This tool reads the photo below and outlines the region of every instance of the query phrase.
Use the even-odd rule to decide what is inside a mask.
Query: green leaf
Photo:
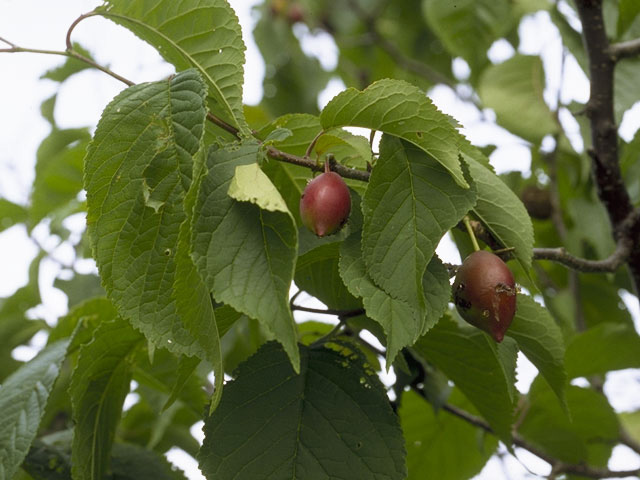
[[[45,254],[41,251],[32,262],[29,268],[29,279],[27,284],[19,289],[9,297],[0,299],[0,348],[0,381],[14,371],[10,366],[15,365],[15,361],[12,356],[12,350],[16,347],[25,343],[37,332],[47,327],[43,320],[31,320],[27,318],[26,313],[29,309],[41,303],[39,283],[40,262]]]
[[[17,471],[28,452],[30,446],[37,434],[41,418],[44,414],[49,395],[59,374],[62,363],[66,355],[69,341],[63,340],[48,346],[32,360],[24,365],[5,380],[0,389],[0,446],[0,478],[11,479]]]
[[[113,447],[111,458],[111,475],[104,478],[112,478],[120,480],[185,480],[186,478],[182,472],[169,463],[165,457],[159,453],[131,443],[115,443]],[[23,469],[30,473],[33,480],[67,480],[71,479],[70,453],[71,449],[71,431],[67,430],[48,435],[37,441],[31,449],[23,465]]]
[[[104,296],[105,292],[101,284],[100,277],[93,274],[83,274],[75,273],[73,277],[69,280],[58,278],[54,280],[54,287],[63,291],[68,296],[68,307],[71,308],[85,300],[93,297]]]
[[[274,141],[273,145],[277,148],[291,154],[300,156],[304,155],[309,145],[322,130],[319,117],[310,114],[298,113],[282,115],[261,129],[258,133],[258,138],[268,138],[275,131],[279,129],[285,129],[291,132],[291,135]]]
[[[265,73],[263,81],[263,95],[262,104],[272,115],[276,116],[292,112],[316,113],[318,109],[318,95],[325,87],[330,74],[322,68],[318,60],[305,54],[301,47],[301,42],[291,27],[290,23],[283,18],[279,18],[270,12],[271,5],[263,2],[259,18],[255,25],[253,32],[253,37],[265,63]]]
[[[264,140],[262,144],[272,144],[276,142],[280,142],[293,135],[293,133],[291,130],[284,128],[277,128],[271,131]]]
[[[226,194],[238,166],[254,164],[257,160],[259,144],[252,142],[222,148],[215,146],[211,148],[207,160],[208,173],[202,180],[195,208],[192,240],[194,261],[216,301],[228,304],[236,310],[262,322],[283,345],[297,371],[299,365],[295,328],[288,300],[290,286],[292,281],[297,253],[297,231],[291,215],[261,209],[252,203],[238,202]]]
[[[619,7],[619,12],[617,24],[617,36],[618,38],[622,37],[634,22],[636,18],[640,13],[640,4],[635,0],[619,0],[618,9]]]
[[[3,198],[0,198],[0,232],[11,227],[16,224],[24,222],[28,219],[28,215],[27,211],[24,207]]]
[[[422,357],[445,373],[473,404],[492,427],[500,439],[510,445],[511,427],[513,417],[514,401],[511,395],[512,388],[509,384],[513,381],[513,374],[506,371],[495,347],[490,344],[492,340],[482,332],[473,328],[459,325],[445,316],[439,323],[417,341],[413,348]]]
[[[312,173],[308,168],[272,160],[263,163],[262,168],[264,172],[279,191],[287,205],[289,211],[295,219],[297,225],[302,226],[299,210],[300,199],[303,191],[307,183],[311,178]]]
[[[127,28],[139,37],[157,49],[159,53],[179,71],[196,67],[208,86],[208,107],[213,114],[240,130],[243,134],[250,135],[249,129],[245,122],[242,103],[244,53],[245,49],[237,16],[226,0],[190,0],[178,4],[172,0],[153,0],[151,4],[124,0],[107,0],[106,5],[97,9],[99,14]]]
[[[82,188],[82,165],[90,136],[87,129],[77,129],[59,130],[54,128],[48,137],[43,140],[37,151],[35,178],[31,195],[31,203],[30,214],[33,225],[37,224],[44,217],[57,208],[62,206],[75,199]]]
[[[274,212],[290,213],[284,200],[273,184],[257,163],[237,166],[232,180],[229,186],[228,195],[237,201],[253,203],[263,210]]]
[[[537,368],[554,392],[565,409],[567,408],[566,401],[567,374],[564,363],[565,349],[561,330],[547,310],[534,301],[531,297],[524,295],[518,295],[516,314],[514,319],[506,334],[516,340],[520,349]]]
[[[622,425],[626,429],[629,434],[636,442],[640,442],[640,409],[632,412],[624,412],[619,414],[619,418]]]
[[[640,337],[632,326],[624,324],[605,322],[592,327],[586,331],[575,336],[568,342],[565,362],[570,378],[581,377],[586,377],[599,374],[603,375],[610,371],[628,368],[640,368]]]
[[[472,477],[478,473],[496,450],[498,442],[496,437],[484,434],[477,427],[442,410],[435,412],[434,408],[416,393],[410,391],[403,394],[399,413],[404,434],[407,453],[408,480],[424,480],[426,472],[430,478],[441,480],[455,480]],[[455,388],[448,402],[470,413],[475,414],[473,407],[467,399]],[[464,452],[464,455],[452,455],[452,448],[457,452]]]
[[[413,344],[422,333],[424,326],[424,319],[406,303],[393,297],[375,285],[367,273],[365,263],[361,254],[361,240],[359,232],[355,232],[348,237],[341,246],[339,267],[340,275],[351,294],[362,299],[367,315],[381,325],[386,335],[386,343],[387,351],[386,355],[387,369],[391,366],[399,351],[406,346]]]
[[[200,363],[200,359],[193,357],[181,356],[179,360],[176,375],[176,379],[171,390],[169,397],[163,406],[163,410],[166,410],[174,404],[179,398],[183,392],[187,384]]]
[[[205,439],[198,457],[201,469],[208,478],[224,479],[241,478],[328,478],[349,480],[371,478],[404,479],[406,475],[404,444],[397,418],[391,409],[383,387],[376,376],[360,362],[359,357],[346,357],[332,350],[301,347],[301,366],[299,375],[294,373],[285,354],[277,344],[271,342],[238,368],[235,380],[226,387],[223,399],[217,411],[204,422]]]
[[[465,152],[463,156],[469,167],[471,176],[474,180],[477,192],[477,201],[473,212],[492,234],[505,248],[510,247],[515,249],[514,255],[526,271],[530,270],[533,252],[534,235],[531,220],[524,206],[516,194],[495,174]]]
[[[301,289],[317,298],[331,309],[354,310],[362,307],[362,303],[349,293],[340,276],[339,270],[340,242],[334,242],[319,246],[300,256],[296,262],[295,284]]]
[[[364,220],[362,239],[362,251],[368,273],[373,281],[393,297],[403,301],[416,310],[421,317],[426,314],[423,280],[424,273],[442,236],[459,221],[476,203],[475,189],[459,187],[445,169],[418,148],[395,137],[384,135],[380,145],[380,155],[372,172],[362,205]]]
[[[197,340],[203,331],[209,331],[215,327],[207,289],[198,283],[198,277],[188,253],[188,218],[183,205],[194,170],[193,156],[198,152],[204,128],[205,110],[204,100],[205,88],[196,70],[188,70],[166,81],[138,85],[125,90],[106,108],[88,152],[85,167],[88,213],[87,220],[93,249],[104,287],[119,312],[158,346],[165,347],[176,353],[209,358],[208,347]]]
[[[67,57],[64,63],[47,71],[41,75],[40,79],[48,79],[59,83],[63,82],[73,75],[87,69],[92,68],[89,64],[74,57]],[[79,44],[75,42],[73,44],[73,50],[86,58],[93,60],[93,58],[90,53]]]
[[[494,110],[499,124],[511,132],[538,145],[545,135],[557,133],[558,127],[551,111],[544,101],[543,94],[545,86],[545,79],[543,65],[540,57],[522,55],[518,54],[503,63],[491,66],[485,70],[480,78],[478,92],[484,105]]]
[[[222,349],[220,340],[221,334],[218,328],[218,323],[209,289],[200,275],[190,255],[191,245],[191,227],[193,220],[193,208],[197,198],[199,181],[194,181],[186,195],[185,202],[185,209],[189,218],[184,220],[180,227],[176,260],[176,271],[175,294],[177,311],[182,317],[194,319],[188,326],[191,335],[202,349],[199,356],[213,367],[214,378],[214,390],[210,405],[210,411],[216,408],[222,394],[224,375],[224,369],[222,357]],[[204,174],[204,152],[199,152],[194,170],[198,179]]]
[[[335,157],[338,162],[349,167],[365,170],[373,161],[373,155],[370,144],[368,139],[360,135],[356,135],[339,128],[330,130],[322,135],[317,141],[314,150],[320,156],[331,154]]]
[[[466,60],[472,69],[477,69],[488,63],[487,51],[493,42],[507,33],[517,22],[518,18],[512,15],[511,2],[504,0],[467,0],[452,2],[437,0],[423,0],[422,5],[423,11],[428,24],[438,36],[449,52]]]
[[[70,350],[76,350],[76,348],[91,341],[95,329],[101,324],[108,321],[113,321],[117,316],[117,312],[114,306],[107,298],[102,297],[99,297],[86,300],[71,308],[68,314],[60,318],[56,326],[51,330],[48,340],[49,344],[62,339],[73,336]],[[78,328],[80,322],[82,326]]]
[[[161,454],[134,444],[129,444],[117,443],[113,445],[112,458],[113,473],[116,478],[124,480],[187,480],[185,474],[173,465]]]
[[[332,99],[322,112],[320,119],[324,129],[346,126],[356,126],[378,130],[399,137],[412,143],[430,155],[446,168],[460,186],[467,188],[468,184],[464,176],[459,160],[459,147],[464,139],[451,123],[449,117],[439,111],[420,89],[403,81],[386,79],[375,82],[363,91],[349,88]]]
[[[73,418],[75,424],[72,451],[72,469],[74,478],[101,479],[108,471],[111,448],[122,409],[122,405],[130,387],[131,373],[129,357],[141,343],[142,338],[125,319],[117,319],[113,321],[101,323],[95,331],[91,342],[81,347],[76,368],[73,373],[69,391],[73,407]]]
[[[606,466],[613,446],[617,443],[619,426],[615,413],[607,401],[606,397],[595,391],[570,385],[567,390],[567,398],[571,419],[561,407],[548,385],[538,377],[532,384],[528,395],[529,403],[523,420],[518,429],[521,435],[544,452],[562,461],[570,463],[584,463],[596,466]]]

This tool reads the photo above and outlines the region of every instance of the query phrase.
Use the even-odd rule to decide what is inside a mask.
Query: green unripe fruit
[[[490,334],[497,342],[501,342],[515,315],[517,290],[512,272],[500,258],[492,253],[480,250],[470,254],[464,261],[457,273],[453,286],[453,292],[454,302],[459,313],[463,319],[472,325]]]
[[[300,214],[304,225],[319,237],[330,235],[337,232],[345,223],[350,213],[351,203],[349,189],[341,176],[334,172],[328,171],[328,165],[324,173],[309,182],[303,192],[300,202]]]

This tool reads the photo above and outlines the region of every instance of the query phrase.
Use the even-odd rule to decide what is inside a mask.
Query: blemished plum
[[[496,342],[501,342],[515,315],[516,307],[517,290],[512,272],[501,258],[491,252],[479,250],[469,255],[458,270],[453,286],[453,297],[457,310],[463,319],[472,325],[490,334]]]

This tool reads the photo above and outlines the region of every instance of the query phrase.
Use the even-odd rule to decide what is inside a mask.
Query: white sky
[[[64,62],[64,57],[29,54],[0,54],[0,196],[26,205],[33,177],[36,148],[48,133],[48,124],[39,114],[40,103],[54,93],[57,84],[39,79],[41,73]],[[71,22],[81,14],[89,11],[102,2],[89,0],[67,0],[60,2],[41,0],[0,0],[0,36],[24,47],[64,50],[66,30]],[[126,30],[100,18],[91,18],[81,23],[74,32],[73,38],[89,50],[98,62],[136,82],[157,80],[172,72],[173,68],[162,61],[156,52]],[[465,127],[463,131],[473,143],[482,144],[488,139],[499,146],[490,159],[499,172],[516,169],[527,172],[531,163],[527,145],[499,127],[485,122],[474,108],[464,105],[447,87],[437,87],[429,93],[440,109],[454,116]],[[95,126],[104,106],[125,86],[107,75],[94,71],[84,71],[65,83],[58,96],[56,119],[61,128]],[[521,27],[521,53],[542,55],[548,77],[545,97],[550,104],[554,103],[560,83],[560,37],[545,13],[525,19]],[[27,268],[37,249],[21,226],[0,233],[0,262],[3,272],[0,282],[0,296],[8,296],[27,281]],[[250,33],[253,25],[251,7],[257,0],[230,0],[240,19],[247,47],[244,97],[245,103],[256,104],[261,100],[264,65]],[[617,410],[640,408],[640,379],[636,370],[610,373],[605,389]],[[45,261],[42,266],[40,281],[44,305],[35,312],[51,322],[66,312],[66,297],[51,286],[61,268],[55,261]],[[303,49],[329,68],[336,64],[337,49],[327,35],[311,36],[304,26],[295,30],[302,38]],[[561,94],[563,103],[573,99],[584,102],[588,97],[588,82],[571,57],[565,64],[565,80]],[[490,480],[515,479],[527,478],[527,472],[521,463],[507,454],[504,465],[494,457],[477,478]],[[62,264],[73,261],[73,251],[68,245],[55,248],[57,242],[49,236],[45,228],[36,229],[36,235]],[[612,469],[634,468],[639,463],[636,455],[618,446],[610,463]],[[169,458],[186,470],[191,479],[202,478],[194,461],[183,452],[175,450],[169,453]],[[638,105],[626,116],[620,131],[624,139],[630,139],[640,125],[640,109]],[[537,371],[524,358],[518,366],[520,391],[526,391]],[[490,58],[496,62],[506,60],[515,52],[506,41],[498,41],[490,51]],[[519,457],[532,471],[543,474],[548,473],[547,465],[526,452],[518,452]],[[319,105],[324,105],[345,86],[335,78],[320,96]],[[576,122],[564,115],[565,125],[575,147],[581,148]],[[445,241],[438,251],[445,261],[460,262],[459,255]],[[637,323],[640,315],[636,301],[625,297],[625,303],[632,309]],[[79,215],[68,224],[78,232],[83,229],[83,219]],[[22,350],[16,354],[28,357],[34,355],[35,350]],[[195,437],[201,439],[200,424],[191,429]],[[84,272],[95,267],[86,263],[77,267]],[[454,67],[463,72],[466,66],[460,59]],[[33,343],[42,345],[41,337]]]

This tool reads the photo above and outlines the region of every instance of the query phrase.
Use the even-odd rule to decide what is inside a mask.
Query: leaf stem
[[[321,136],[325,134],[325,130],[321,130],[313,139],[308,146],[305,152],[304,157],[305,158],[310,158],[310,156],[317,142]]]
[[[463,222],[466,228],[471,240],[474,250],[475,251],[479,251],[480,249],[479,245],[476,238],[474,231],[470,223],[470,219],[466,214],[464,218],[463,217]]]
[[[73,50],[73,46],[71,40],[71,36],[72,32],[79,23],[83,20],[90,17],[94,16],[98,14],[95,9],[93,11],[80,15],[77,19],[72,22],[67,31],[66,38],[66,47],[69,52]]]

